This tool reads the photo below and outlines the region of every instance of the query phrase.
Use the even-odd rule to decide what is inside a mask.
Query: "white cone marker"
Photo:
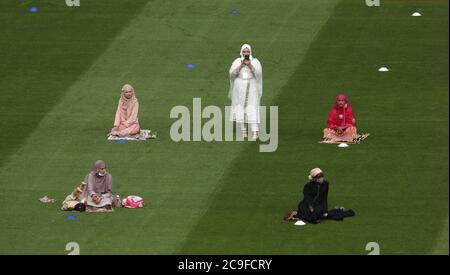
[[[411,15],[414,17],[418,17],[422,16],[419,12],[415,12]]]
[[[378,71],[381,72],[387,72],[390,70],[386,67],[381,67],[381,69],[380,67]]]
[[[302,226],[307,224],[301,220],[298,220],[298,221],[293,224],[295,225],[297,225]]]
[[[346,143],[340,143],[338,146],[338,147],[343,148],[349,147],[350,146]]]

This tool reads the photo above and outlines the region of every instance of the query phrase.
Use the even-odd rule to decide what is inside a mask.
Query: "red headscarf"
[[[329,115],[327,126],[327,128],[334,129],[338,127],[342,128],[346,128],[351,127],[356,125],[355,117],[353,112],[352,107],[348,101],[347,97],[343,94],[339,94],[336,99],[336,101]],[[345,101],[345,105],[342,107],[339,106],[338,101],[342,101],[341,100]]]

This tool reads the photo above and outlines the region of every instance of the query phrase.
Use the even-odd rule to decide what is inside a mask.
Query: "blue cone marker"
[[[191,69],[195,68],[195,64],[189,63],[190,64],[186,64],[186,67],[190,69]]]
[[[74,215],[68,215],[67,218],[69,220],[75,220],[76,218],[76,216]]]
[[[119,139],[118,142],[120,144],[124,144],[126,141],[126,139]]]
[[[32,13],[35,13],[39,11],[40,10],[36,7],[32,7],[28,10]]]
[[[239,10],[237,9],[233,9],[231,12],[232,15],[236,15],[239,14]]]

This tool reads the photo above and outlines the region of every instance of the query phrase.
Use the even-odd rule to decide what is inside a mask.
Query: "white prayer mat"
[[[122,137],[114,136],[108,133],[107,140],[111,140],[115,141],[124,140],[138,141],[142,141],[150,139],[155,139],[157,134],[156,132],[154,133],[150,130],[145,129],[141,129],[139,134],[134,135],[127,137]]]
[[[92,207],[86,207],[85,213],[86,212],[92,212],[90,213],[95,212],[114,212],[114,209],[113,208],[109,209],[109,210],[104,207],[98,207],[100,208]]]

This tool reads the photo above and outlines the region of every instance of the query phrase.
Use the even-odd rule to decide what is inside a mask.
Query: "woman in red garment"
[[[343,94],[339,94],[336,99],[336,101],[329,115],[327,126],[324,130],[323,141],[325,143],[348,142],[355,142],[357,138],[356,122],[352,107],[348,101],[347,97]]]

